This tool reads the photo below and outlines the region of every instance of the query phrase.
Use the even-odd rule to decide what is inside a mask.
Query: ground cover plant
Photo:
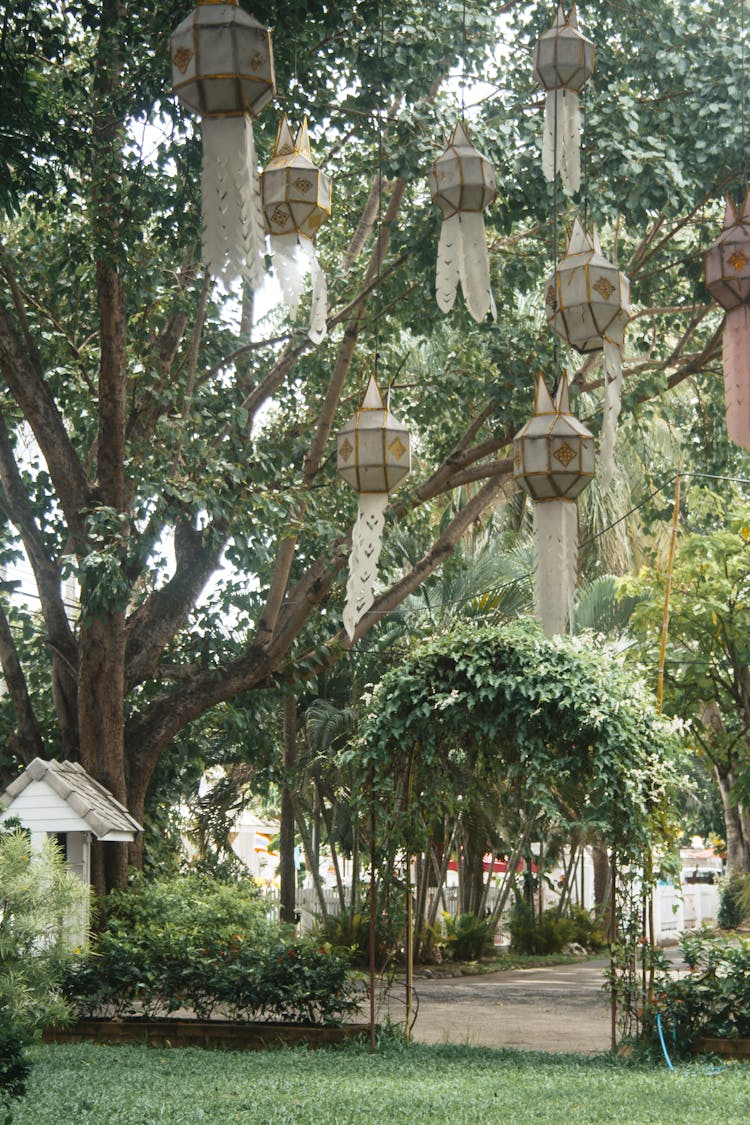
[[[348,974],[349,960],[318,939],[297,939],[292,928],[268,919],[266,905],[250,882],[227,885],[196,875],[139,881],[130,891],[111,893],[105,905],[101,928],[92,941],[91,950],[69,969],[64,982],[64,994],[78,1016],[166,1016],[180,1009],[189,1009],[201,1020],[216,1014],[239,1021],[257,1020],[323,1024],[337,1023],[359,1003]]]
[[[486,1125],[500,1121],[518,1125],[542,1120],[547,1125],[616,1122],[638,1125],[658,1123],[745,1125],[750,1094],[750,1068],[740,1064],[719,1069],[698,1062],[669,1073],[663,1065],[634,1068],[605,1056],[547,1055],[449,1045],[406,1045],[390,1040],[372,1056],[364,1044],[334,1050],[239,1053],[77,1045],[36,1048],[32,1083],[18,1114],[16,1125],[101,1125],[149,1125],[156,1121],[171,1125],[256,1125],[346,1125],[376,1121],[384,1125]]]

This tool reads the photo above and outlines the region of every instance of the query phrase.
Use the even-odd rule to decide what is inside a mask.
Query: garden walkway
[[[456,978],[418,979],[415,984],[419,1005],[412,1038],[425,1043],[451,1042],[496,1047],[589,1053],[603,1052],[610,1048],[611,1024],[609,999],[602,989],[604,970],[609,960],[597,959],[574,964],[516,970]]]

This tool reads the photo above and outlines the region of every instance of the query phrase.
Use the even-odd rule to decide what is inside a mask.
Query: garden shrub
[[[140,882],[130,891],[113,892],[106,900],[102,927],[90,952],[66,975],[65,994],[79,1015],[164,1017],[182,1008],[192,1010],[199,1019],[207,1019],[218,1011],[227,1018],[238,1020],[260,1019],[333,1024],[357,1005],[348,976],[348,961],[317,940],[296,939],[292,928],[267,919],[265,903],[251,884],[221,884],[202,876],[188,875]]]
[[[69,1012],[61,996],[60,987],[66,961],[74,954],[66,938],[65,919],[84,908],[89,890],[67,869],[58,847],[49,840],[41,851],[33,851],[28,834],[19,827],[9,829],[0,826],[0,1121],[10,1122],[12,1101],[23,1094],[29,1069],[24,1050],[44,1026],[66,1020]]]
[[[690,973],[676,980],[666,971],[656,978],[654,1006],[644,1014],[644,1035],[657,1039],[657,1015],[661,1016],[662,1028],[670,1047],[677,1054],[687,1053],[696,1038],[704,1036],[723,1038],[750,1037],[750,939],[730,940],[714,936],[685,934],[681,941],[684,958],[690,969]]]
[[[511,939],[510,946],[512,952],[539,955],[559,953],[565,945],[574,940],[576,929],[574,924],[566,915],[558,918],[556,908],[551,908],[544,911],[540,921],[525,899],[518,895],[510,915],[509,926]]]
[[[317,915],[315,933],[336,950],[346,955],[352,965],[361,968],[368,968],[370,961],[370,911],[369,900],[364,900],[356,906],[334,914]],[[403,937],[404,917],[403,906],[391,902],[387,913],[380,909],[376,912],[375,927],[375,958],[378,971],[382,971],[398,951]]]
[[[589,951],[595,951],[604,947],[608,944],[608,937],[607,930],[602,917],[597,915],[596,912],[576,904],[571,904],[566,910],[565,916],[571,924],[571,935],[569,941],[577,943]]]
[[[443,915],[446,934],[446,942],[447,950],[454,961],[477,961],[484,953],[492,950],[494,926],[488,919],[480,919],[470,912],[453,917],[447,914]]]
[[[735,873],[723,882],[720,889],[720,899],[717,920],[718,927],[725,930],[734,930],[739,926],[750,911],[750,903],[748,897],[750,890],[750,879],[740,873]]]

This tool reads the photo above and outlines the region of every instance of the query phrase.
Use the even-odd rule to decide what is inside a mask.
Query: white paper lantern
[[[514,437],[514,476],[519,485],[536,501],[563,499],[575,499],[587,486],[595,474],[595,459],[594,438],[585,425],[571,412],[567,376],[563,372],[554,401],[549,393],[542,373],[537,376],[533,416]]]
[[[557,392],[553,401],[540,372],[537,378],[533,416],[514,438],[514,478],[534,501],[535,583],[535,609],[548,636],[564,632],[567,623],[572,629],[574,593],[577,575],[578,528],[576,499],[595,476],[594,440],[591,432],[571,413],[567,377],[563,372]]]
[[[173,91],[187,108],[201,116],[203,145],[202,198],[203,225],[202,256],[207,269],[227,287],[243,276],[256,288],[262,280],[265,245],[252,121],[274,97],[275,83],[270,32],[232,0],[222,3],[203,0],[173,32],[170,43]]]
[[[459,282],[469,311],[477,322],[483,322],[489,313],[496,318],[496,308],[491,289],[489,260],[482,212],[496,199],[496,182],[494,169],[489,161],[472,146],[465,123],[458,121],[445,150],[432,165],[429,175],[431,198],[441,211],[442,219],[436,273],[436,300],[441,311],[448,313],[453,307]]]
[[[554,178],[555,171],[559,172],[566,190],[575,191],[580,187],[580,122],[579,93],[594,70],[594,45],[578,29],[576,6],[573,4],[567,16],[561,3],[550,29],[542,35],[535,48],[535,76],[547,93],[545,107],[545,125],[543,138],[542,161],[544,175],[550,183]]]
[[[345,606],[343,620],[348,637],[353,640],[357,624],[374,602],[374,590],[389,492],[409,473],[411,465],[411,447],[409,431],[386,407],[374,376],[369,381],[362,404],[355,414],[340,430],[337,437],[337,472],[359,495],[358,514],[353,530]]]
[[[327,282],[315,253],[314,240],[316,233],[331,213],[331,179],[313,163],[306,119],[294,138],[285,114],[280,121],[271,159],[261,177],[261,189],[264,217],[269,234],[276,272],[287,306],[295,316],[308,273],[312,276],[312,298],[309,335],[317,343],[325,336],[327,313]]]
[[[602,489],[605,493],[614,472],[614,449],[622,396],[624,335],[631,313],[629,278],[602,255],[596,231],[590,237],[577,219],[569,237],[565,256],[548,282],[546,292],[547,318],[551,328],[576,350],[583,354],[602,350],[604,359],[605,395],[601,442],[601,467]]]

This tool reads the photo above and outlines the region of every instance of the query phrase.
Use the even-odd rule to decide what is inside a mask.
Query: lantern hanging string
[[[587,145],[583,140],[581,145],[582,163],[583,199],[583,205],[584,227],[588,230],[589,222],[589,179],[588,156]],[[587,119],[587,85],[584,85],[581,94],[583,105],[583,117],[584,123]]]
[[[741,166],[740,171],[742,191],[742,196],[746,194],[748,186],[748,166],[746,136],[746,67],[745,44],[745,0],[741,0],[740,15],[740,46],[741,50],[740,63],[740,110],[741,132]]]
[[[467,59],[467,23],[466,19],[467,13],[466,0],[463,0],[462,7],[462,66],[460,83],[461,105],[461,121],[463,122],[465,118],[465,95],[466,81]]]
[[[559,205],[558,186],[558,98],[554,98],[554,147],[552,181],[552,261],[555,278],[558,274],[558,209]],[[560,382],[560,359],[557,332],[552,337],[552,398],[557,395]],[[557,300],[557,286],[555,286],[555,300]]]
[[[383,178],[384,156],[383,115],[384,89],[383,78],[384,16],[383,0],[379,2],[379,28],[377,54],[378,62],[377,124],[378,134],[378,200],[376,246],[376,295],[374,349],[374,369],[376,381],[379,382],[380,336],[380,317],[383,306],[381,289],[383,246]]]

